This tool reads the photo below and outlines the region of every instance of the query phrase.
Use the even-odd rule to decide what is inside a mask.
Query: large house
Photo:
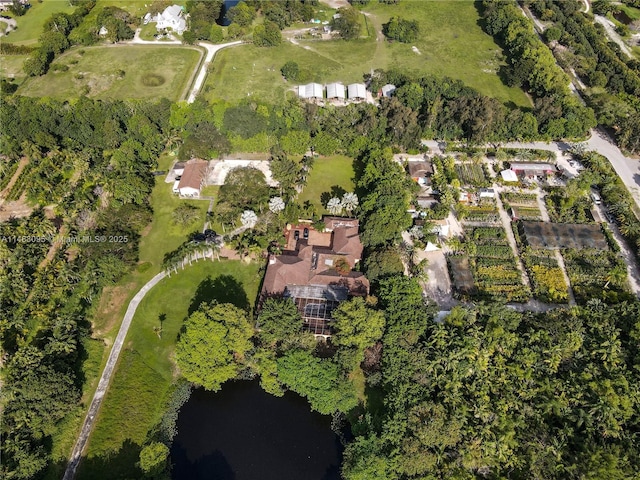
[[[143,20],[144,24],[151,22],[156,22],[157,30],[170,29],[181,35],[186,29],[187,24],[183,12],[183,7],[177,5],[173,5],[166,8],[163,12],[153,16],[149,13],[146,14]]]
[[[285,233],[286,245],[281,255],[272,255],[267,266],[260,300],[273,296],[283,296],[293,299],[304,321],[304,328],[318,337],[327,339],[331,334],[332,312],[340,302],[345,300],[350,296],[366,296],[369,291],[369,281],[361,272],[352,271],[361,258],[363,248],[359,238],[359,225],[357,219],[337,217],[324,217],[324,231],[318,231],[309,223],[301,223],[297,225],[288,225]]]
[[[188,198],[198,198],[200,195],[202,185],[204,184],[207,171],[208,163],[207,161],[193,159],[185,163],[181,178],[177,186],[177,191],[181,197]]]
[[[434,172],[432,163],[428,161],[411,161],[407,162],[409,174],[413,180],[422,186],[429,185],[430,183],[430,179]]]

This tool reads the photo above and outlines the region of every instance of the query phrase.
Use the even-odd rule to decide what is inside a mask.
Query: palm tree
[[[356,209],[359,204],[358,198],[356,194],[352,192],[348,192],[343,195],[341,203],[342,208],[347,211],[348,214],[351,215],[351,212]]]
[[[327,210],[333,215],[338,215],[342,213],[343,209],[342,203],[341,202],[339,198],[335,197],[333,197],[328,201],[327,206]]]
[[[606,277],[606,282],[603,289],[607,289],[610,283],[612,283],[615,285],[622,286],[625,281],[627,277],[627,272],[625,267],[621,265],[617,265],[612,268],[609,272]]]
[[[241,217],[241,221],[242,225],[246,228],[253,228],[256,224],[258,220],[258,218],[256,214],[253,210],[246,210],[242,213]]]
[[[277,214],[281,213],[285,208],[285,204],[282,198],[278,196],[274,197],[272,197],[269,202],[269,209],[272,213]]]

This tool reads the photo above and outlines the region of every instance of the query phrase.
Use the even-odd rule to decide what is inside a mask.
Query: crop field
[[[466,222],[480,222],[492,224],[501,223],[497,206],[493,199],[483,199],[478,205],[466,206],[468,205],[458,204],[458,213],[463,223]]]
[[[518,268],[512,251],[507,239],[505,231],[502,227],[473,227],[465,229],[466,240],[464,250],[469,260],[469,269],[473,276],[473,290],[472,295],[482,298],[501,298],[510,301],[527,301],[531,295],[522,283],[522,276]],[[449,260],[456,287],[464,282],[455,282],[456,277],[463,278],[464,267]],[[463,281],[468,283],[468,279]]]
[[[532,285],[534,297],[544,302],[553,303],[566,303],[568,299],[568,287],[566,283],[561,269],[558,264],[553,251],[542,249],[535,249],[525,248],[521,256],[526,270]]]
[[[19,88],[18,93],[26,96],[49,97],[67,99],[85,95],[96,98],[123,99],[157,99],[165,97],[171,100],[177,100],[184,97],[189,86],[189,81],[201,56],[199,49],[168,46],[143,46],[137,45],[112,47],[105,46],[71,50],[57,58],[46,75],[27,79]]]
[[[537,196],[536,194],[520,192],[501,192],[501,198],[504,203],[512,206],[537,206]]]
[[[340,40],[295,40],[297,45],[286,40],[278,47],[264,48],[247,45],[218,52],[205,86],[205,94],[209,100],[220,99],[235,101],[251,96],[279,102],[298,84],[284,81],[279,69],[288,61],[295,61],[302,69],[310,72],[309,81],[323,82],[340,81],[344,83],[362,81],[363,75],[374,69],[400,68],[421,74],[431,74],[459,79],[484,94],[517,106],[530,107],[530,101],[520,88],[506,87],[495,72],[504,62],[500,48],[479,26],[479,14],[472,1],[424,1],[408,0],[392,6],[372,2],[363,9],[369,14],[366,19],[371,36],[347,42]],[[382,24],[388,21],[392,14],[417,20],[421,28],[420,38],[414,45],[387,42],[382,37]]]
[[[477,164],[464,163],[455,165],[455,171],[462,185],[470,185],[480,187],[488,186],[490,182],[486,179],[482,166]]]
[[[578,303],[584,303],[593,298],[599,298],[613,302],[618,301],[625,297],[628,291],[626,266],[623,259],[610,250],[583,248],[578,250],[574,249],[567,249],[562,251],[568,275]]]

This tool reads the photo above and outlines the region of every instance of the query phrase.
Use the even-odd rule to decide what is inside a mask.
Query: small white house
[[[433,225],[431,232],[436,234],[442,237],[448,237],[450,233],[450,226],[448,220],[444,219],[445,220],[436,220],[432,221]]]

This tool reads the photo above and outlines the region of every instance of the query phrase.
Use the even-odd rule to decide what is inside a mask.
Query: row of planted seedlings
[[[561,268],[558,263],[554,250],[525,247],[522,251],[521,257],[531,283],[534,297],[539,300],[548,303],[566,303],[568,300],[568,288]]]
[[[480,198],[475,205],[469,205],[459,202],[456,207],[456,213],[459,219],[464,223],[479,223],[497,225],[501,223],[500,216],[495,200],[491,198]]]
[[[505,210],[515,219],[535,221],[539,221],[543,219],[537,202],[537,196],[535,193],[517,192],[503,192],[500,194]]]
[[[591,248],[583,248],[579,249],[564,249],[562,253],[568,275],[577,303],[584,303],[593,298],[598,298],[609,303],[616,303],[626,299],[630,300],[634,297],[628,292],[627,275],[627,268],[624,260],[612,250],[606,250]]]
[[[474,279],[477,295],[484,298],[503,299],[507,301],[526,302],[530,297],[530,292],[522,282],[522,276],[504,230],[503,227],[483,226],[465,229],[466,242],[465,249],[470,259],[470,264]]]

